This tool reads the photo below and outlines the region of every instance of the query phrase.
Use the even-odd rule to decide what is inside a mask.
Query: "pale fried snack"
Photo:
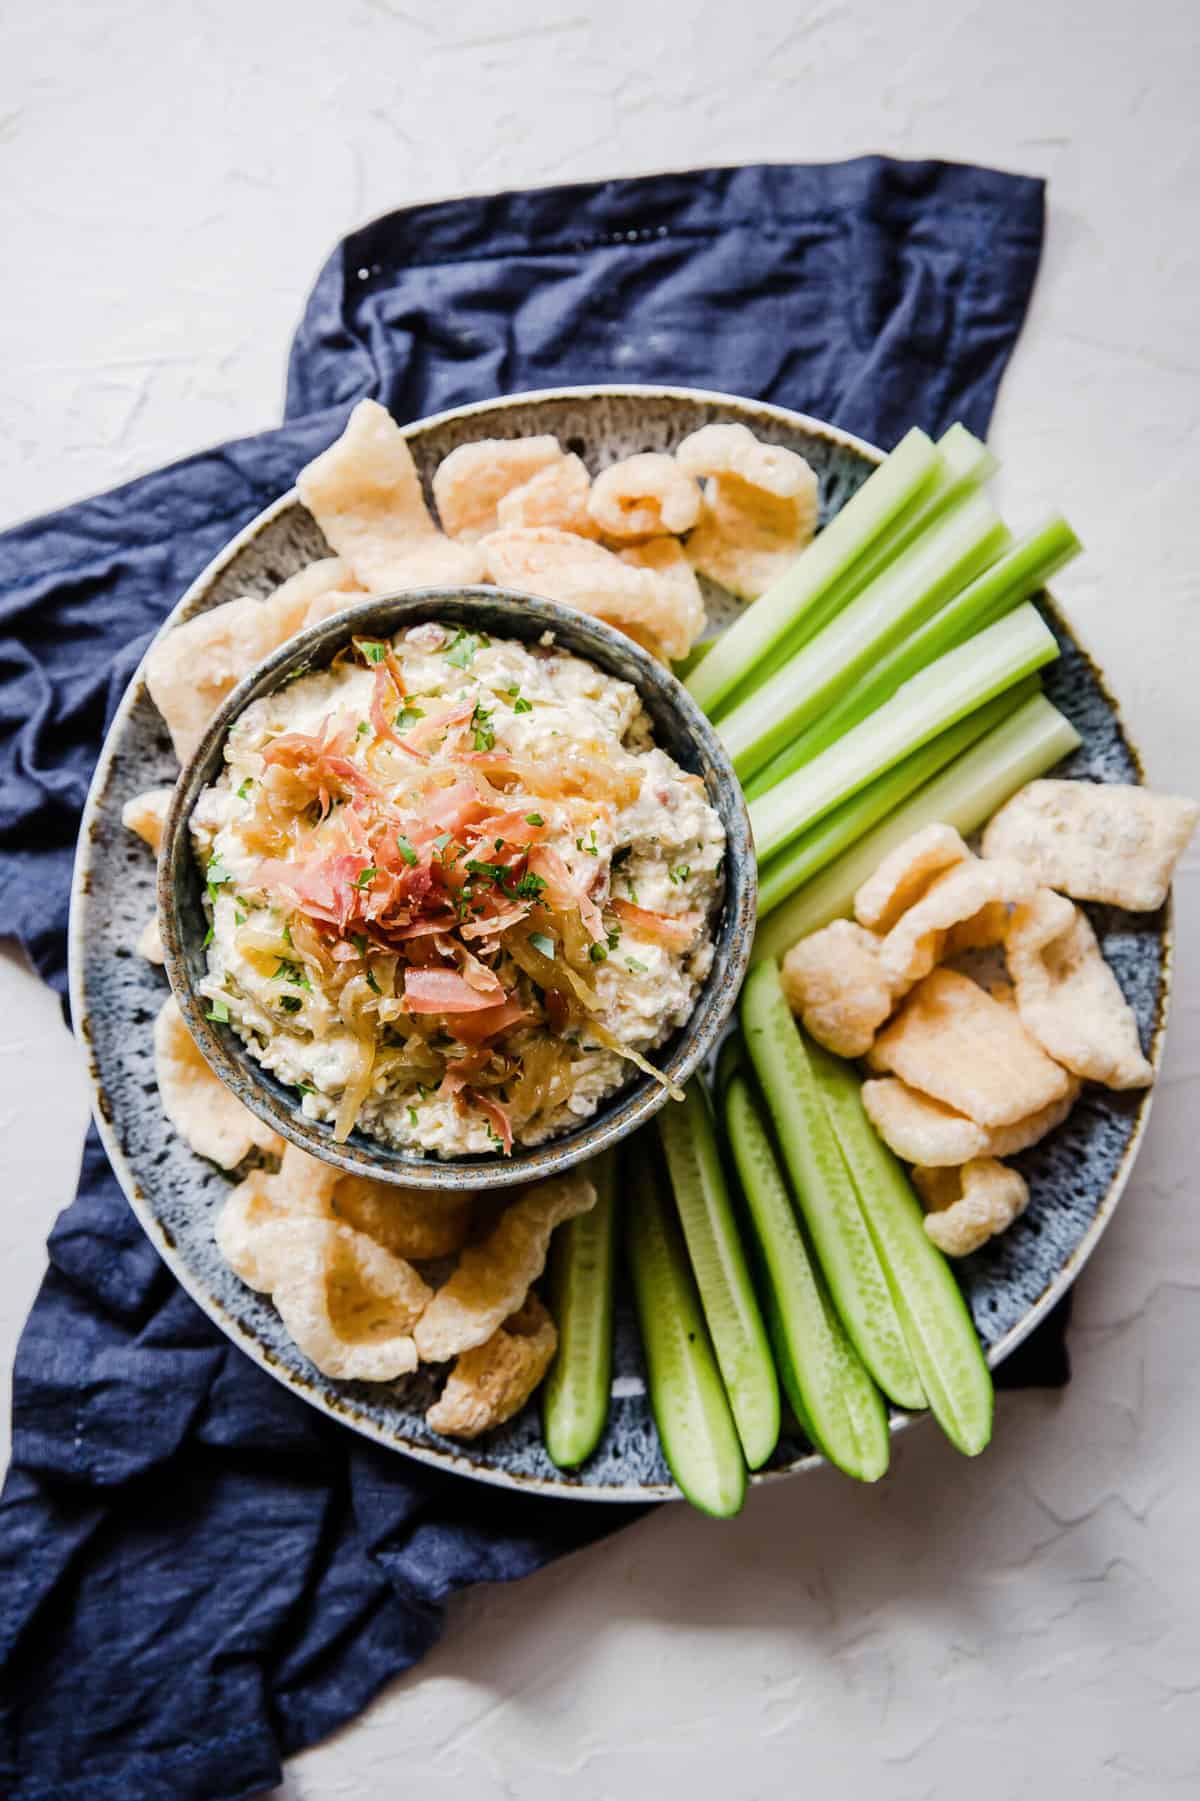
[[[588,508],[593,523],[609,538],[622,542],[688,532],[696,523],[701,509],[701,491],[695,479],[684,470],[676,459],[664,453],[647,452],[628,457],[604,469],[593,483]]]
[[[708,481],[697,525],[686,540],[686,555],[695,569],[743,601],[754,601],[791,567],[798,555],[811,540],[814,531],[804,504],[800,499],[781,499],[729,476]]]
[[[569,454],[549,463],[526,481],[502,496],[496,504],[496,528],[547,526],[591,539],[597,538],[600,531],[587,510],[592,480],[579,455]]]
[[[520,1309],[509,1317],[485,1342],[459,1356],[438,1401],[426,1412],[426,1424],[443,1435],[471,1439],[513,1417],[521,1409],[547,1373],[557,1348],[558,1336],[554,1322],[536,1295],[531,1292]]]
[[[992,915],[981,921],[989,908],[999,906],[1007,916],[1008,906],[1030,901],[1036,888],[1035,880],[1019,863],[1007,858],[986,862],[971,856],[935,876],[923,893],[892,926],[879,949],[879,968],[894,992],[900,994],[925,975],[943,955],[951,929],[959,929],[961,949],[965,935],[986,940],[998,925]]]
[[[876,1031],[891,1013],[894,1002],[892,989],[881,967],[879,940],[854,922],[840,919],[798,941],[785,956],[780,973],[784,994],[792,1011],[800,1017],[806,1030],[820,1043],[839,1056],[851,1058],[864,1055],[873,1043]]]
[[[458,446],[440,462],[432,481],[433,494],[443,528],[452,538],[473,542],[497,529],[499,504],[503,498],[530,481],[537,474],[565,458],[557,438],[549,434],[512,439],[484,439]]]
[[[1136,1019],[1099,947],[1090,921],[1072,902],[1044,887],[1029,904],[1018,908],[1011,925],[1006,955],[1022,1023],[1051,1056],[1078,1076],[1117,1089],[1144,1087],[1153,1082],[1153,1070],[1141,1050]]]
[[[281,1275],[288,1256],[287,1233],[270,1233],[268,1228],[303,1220],[328,1218],[327,1198],[301,1184],[290,1183],[265,1169],[252,1169],[228,1195],[218,1213],[213,1234],[222,1257],[242,1280],[260,1292],[269,1292]]]
[[[635,568],[601,545],[549,528],[515,528],[494,532],[484,542],[488,576],[499,585],[524,590],[562,603],[602,619],[643,642],[649,637],[671,661],[684,657],[704,627],[704,611],[698,595],[691,600],[677,581],[646,568]]]
[[[858,889],[854,903],[855,917],[862,926],[883,934],[888,933],[904,913],[916,903],[939,874],[970,858],[971,854],[959,833],[948,825],[934,824],[923,828],[897,846],[884,857],[874,872]]]
[[[154,1025],[155,1071],[164,1112],[176,1130],[192,1150],[229,1170],[235,1167],[255,1148],[279,1154],[282,1150],[282,1140],[239,1101],[209,1067],[192,1038],[173,995],[164,1002]]]
[[[443,537],[425,503],[418,473],[406,439],[384,407],[365,399],[356,405],[340,438],[299,473],[296,489],[332,547],[368,592],[379,593],[425,585],[471,583],[480,578],[478,554]]]
[[[617,553],[621,561],[632,567],[647,570],[676,590],[689,618],[699,618],[701,631],[705,618],[703,599],[695,573],[679,540],[669,536],[651,538],[642,543],[626,547]]]
[[[153,914],[135,940],[135,948],[140,955],[150,962],[160,966],[165,963],[165,953],[161,938],[157,914]]]
[[[675,453],[678,466],[692,477],[731,478],[780,500],[804,499],[809,506],[815,530],[818,483],[815,473],[802,456],[785,448],[763,442],[741,423],[706,425],[682,440]]]
[[[178,760],[185,764],[198,745],[212,714],[243,677],[283,640],[263,602],[248,596],[226,602],[169,630],[149,648],[143,668],[150,697],[166,722]]]
[[[130,798],[122,807],[122,823],[144,841],[157,856],[159,852],[166,818],[174,791],[172,787],[156,787]]]
[[[364,594],[348,565],[339,557],[326,557],[308,564],[282,583],[262,604],[278,636],[277,642],[282,643],[302,629],[353,604],[356,595],[361,598]]]
[[[1011,1125],[986,1128],[894,1077],[870,1079],[862,1086],[862,1103],[878,1134],[895,1153],[908,1162],[927,1167],[957,1166],[979,1157],[1003,1157],[1013,1155],[1039,1142],[1066,1119],[1079,1093],[1080,1083],[1072,1077],[1066,1095]]]
[[[1042,884],[1078,899],[1102,902],[1137,911],[1154,911],[1165,902],[1175,865],[1191,839],[1200,813],[1200,806],[1186,798],[1152,793],[1135,785],[1089,783],[1071,780],[1037,780],[1024,787],[995,814],[984,832],[982,847],[984,857],[1011,856],[1026,864]]]
[[[336,1215],[399,1257],[418,1262],[445,1257],[459,1250],[468,1238],[472,1217],[472,1197],[456,1193],[442,1194],[398,1187],[365,1177],[342,1174],[334,1189],[332,1206]]]
[[[393,1380],[416,1369],[417,1355],[412,1331],[432,1292],[412,1266],[387,1252],[364,1234],[332,1221],[303,1217],[263,1228],[262,1264],[271,1276],[270,1295],[292,1340],[324,1374],[340,1379],[380,1382]]]
[[[898,1075],[911,1086],[987,1127],[1009,1125],[1064,1098],[1070,1085],[1068,1074],[1046,1055],[1012,1009],[999,1002],[966,976],[945,968],[936,968],[917,985],[894,1020],[877,1037],[867,1059],[873,1071]]]
[[[1011,919],[1010,908],[1003,901],[988,902],[973,916],[951,927],[945,935],[940,960],[947,960],[962,953],[998,947],[1006,941]]]
[[[912,1176],[928,1211],[924,1223],[928,1237],[946,1256],[959,1257],[968,1255],[1005,1229],[1027,1208],[1030,1199],[1028,1185],[1019,1173],[990,1156],[971,1160],[959,1168],[915,1169]]]
[[[518,1306],[543,1269],[552,1232],[561,1222],[588,1211],[596,1202],[596,1188],[580,1170],[523,1189],[481,1241],[462,1250],[457,1268],[430,1304],[416,1330],[417,1348],[422,1361],[443,1361],[483,1343]]]

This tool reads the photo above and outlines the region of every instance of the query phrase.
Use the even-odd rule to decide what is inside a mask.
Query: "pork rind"
[[[151,646],[144,665],[148,692],[167,725],[178,760],[184,764],[195,750],[214,711],[242,678],[289,635],[277,636],[277,626],[262,601],[247,596],[222,604],[175,627]]]
[[[970,856],[934,877],[918,900],[905,911],[884,938],[878,954],[883,978],[898,995],[928,973],[945,952],[950,932],[959,929],[959,950],[968,936],[985,939],[997,926],[996,917],[988,911],[998,906],[1006,913],[1009,906],[1031,901],[1036,887],[1035,880],[1021,865],[1007,858],[986,862]]]
[[[780,500],[805,499],[810,505],[814,528],[818,485],[816,475],[804,458],[788,449],[762,442],[744,425],[733,423],[706,425],[683,440],[675,453],[678,466],[693,478],[705,477],[730,478]]]
[[[881,934],[887,934],[906,911],[916,904],[936,877],[945,871],[969,859],[971,854],[959,833],[949,825],[933,824],[922,829],[898,845],[884,857],[874,872],[858,889],[854,904],[855,917],[861,925]]]
[[[157,856],[159,852],[166,818],[174,791],[171,787],[156,787],[129,799],[122,808],[122,823],[144,841]]]
[[[695,479],[683,469],[676,459],[664,453],[648,452],[631,456],[608,467],[593,481],[588,510],[595,525],[609,538],[621,542],[687,532],[697,523],[701,506],[701,491]]]
[[[459,1250],[465,1242],[471,1226],[472,1206],[471,1196],[405,1189],[359,1176],[342,1175],[333,1192],[333,1207],[336,1215],[399,1257],[418,1262],[445,1257]]]
[[[543,1268],[552,1232],[561,1222],[588,1211],[596,1202],[596,1189],[584,1173],[574,1171],[527,1188],[509,1204],[484,1239],[463,1249],[456,1269],[434,1298],[416,1329],[418,1353],[423,1361],[443,1361],[483,1344],[519,1305]]]
[[[416,1369],[417,1355],[412,1330],[432,1292],[413,1268],[349,1226],[314,1218],[301,1218],[265,1227],[260,1237],[261,1268],[271,1277],[269,1293],[291,1338],[320,1371],[333,1378],[371,1382],[391,1381]]]
[[[282,1150],[282,1140],[251,1112],[226,1087],[211,1070],[196,1045],[173,996],[167,999],[156,1018],[154,1029],[155,1072],[165,1115],[192,1150],[229,1170],[237,1166],[255,1148],[279,1154]]]
[[[541,469],[528,480],[501,497],[495,506],[497,528],[546,526],[594,540],[600,533],[588,510],[592,479],[578,454],[560,457]]]
[[[469,546],[456,545],[441,534],[425,503],[419,477],[407,440],[386,410],[375,401],[363,400],[355,408],[341,437],[301,472],[296,483],[300,496],[333,548],[368,592],[381,593],[421,586],[465,584],[480,580],[480,558]]]
[[[160,966],[165,963],[165,953],[161,938],[157,914],[153,914],[135,940],[135,949],[145,960]]]
[[[695,569],[743,601],[754,601],[791,567],[798,555],[812,539],[814,518],[800,499],[782,499],[729,477],[708,481],[697,525],[686,540],[686,555]]]
[[[1185,798],[1152,793],[1138,786],[1063,780],[1037,780],[1027,785],[997,812],[983,833],[982,850],[985,857],[1010,856],[1027,865],[1042,884],[1078,899],[1102,902],[1137,911],[1154,911],[1165,902],[1177,861],[1192,837],[1200,812],[1197,804]]]
[[[1077,1076],[1120,1090],[1148,1086],[1153,1080],[1153,1070],[1141,1050],[1136,1019],[1101,951],[1089,920],[1072,902],[1044,887],[1029,904],[1018,909],[1011,926],[1006,956],[1022,1023],[1049,1054]]]
[[[928,1237],[946,1256],[966,1256],[1003,1231],[1026,1209],[1030,1197],[1027,1183],[1019,1173],[992,1157],[977,1158],[956,1169],[917,1169],[913,1171],[915,1183],[927,1209],[924,1225]]]
[[[851,1058],[864,1055],[873,1042],[877,1030],[891,1013],[894,1002],[891,988],[880,967],[880,941],[856,923],[840,919],[800,940],[787,952],[781,967],[781,983],[790,1008],[800,1017],[806,1030],[820,1043],[839,1056]]]
[[[550,434],[516,439],[484,439],[460,446],[448,454],[439,465],[432,482],[434,498],[444,530],[454,538],[473,543],[498,528],[498,506],[503,498],[527,483],[540,472],[564,459],[558,439]]]
[[[354,603],[354,596],[364,594],[350,568],[340,557],[321,558],[304,567],[281,584],[262,604],[277,636],[277,643],[281,644],[304,628]]]
[[[472,1439],[515,1416],[546,1375],[557,1348],[558,1334],[552,1319],[536,1295],[529,1294],[520,1310],[509,1317],[484,1343],[459,1356],[439,1400],[426,1412],[426,1423],[441,1435]]]
[[[967,977],[947,968],[936,968],[916,986],[893,1021],[877,1037],[868,1058],[872,1071],[899,1075],[906,1083],[987,1127],[1009,1125],[1064,1098],[1071,1080],[1035,1041],[1013,1009],[1003,1005]]]
[[[1004,1157],[1014,1155],[1040,1141],[1065,1120],[1079,1093],[1080,1083],[1072,1077],[1066,1094],[1039,1111],[1006,1126],[986,1128],[894,1077],[867,1080],[861,1089],[864,1107],[878,1134],[896,1155],[911,1163],[928,1167],[957,1166],[979,1157]]]
[[[499,585],[524,590],[598,617],[644,642],[649,637],[671,661],[684,657],[705,626],[704,610],[698,594],[688,597],[679,581],[646,568],[633,567],[602,546],[550,528],[514,528],[495,532],[484,542],[489,577]]]

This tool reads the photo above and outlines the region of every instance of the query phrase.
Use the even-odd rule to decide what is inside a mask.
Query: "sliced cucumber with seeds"
[[[778,1379],[722,1166],[709,1097],[698,1075],[687,1084],[682,1102],[666,1106],[656,1118],[683,1231],[714,1349],[749,1468],[759,1468],[778,1444],[781,1416]]]
[[[565,1222],[553,1235],[549,1261],[548,1304],[559,1333],[558,1350],[543,1389],[543,1435],[547,1454],[559,1468],[575,1468],[591,1455],[603,1432],[609,1413],[611,1383],[615,1257],[615,1153],[605,1152],[586,1167],[597,1189],[597,1202],[590,1211]]]
[[[788,1009],[775,963],[766,960],[753,968],[742,993],[741,1014],[746,1047],[757,1075],[787,1172],[833,1301],[848,1334],[872,1377],[896,1404],[907,1409],[924,1408],[927,1399],[852,1179],[814,1079],[806,1040]]]
[[[682,1493],[697,1509],[720,1518],[739,1513],[746,1494],[746,1467],[738,1434],[708,1334],[682,1236],[656,1157],[654,1138],[642,1135],[626,1156],[631,1192],[626,1214],[626,1245],[646,1365],[648,1395],[666,1460]]]
[[[949,1438],[966,1455],[977,1455],[990,1441],[994,1406],[993,1384],[969,1311],[947,1262],[924,1232],[922,1208],[901,1165],[876,1133],[862,1107],[860,1083],[854,1069],[818,1046],[809,1046],[814,1077],[853,1180],[931,1409]]]
[[[882,1398],[838,1319],[807,1246],[757,1098],[743,1068],[736,1067],[734,1052],[727,1048],[722,1060],[721,1115],[735,1162],[761,1258],[765,1281],[768,1321],[780,1376],[794,1412],[816,1448],[846,1474],[864,1481],[876,1481],[888,1469],[889,1431]]]

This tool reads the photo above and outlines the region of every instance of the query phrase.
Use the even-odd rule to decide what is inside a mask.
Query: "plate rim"
[[[92,1034],[84,981],[83,918],[91,887],[91,871],[101,799],[118,753],[118,736],[140,698],[148,652],[256,537],[292,507],[303,504],[294,486],[262,509],[203,567],[165,617],[132,674],[106,732],[85,799],[75,846],[68,919],[68,995],[73,1033],[83,1052],[92,1118],[110,1164],[138,1222],[186,1293],[238,1348],[287,1389],[335,1420],[395,1453],[493,1487],[565,1500],[640,1505],[685,1498],[673,1482],[589,1488],[566,1477],[533,1477],[477,1465],[462,1452],[425,1446],[399,1439],[357,1411],[348,1395],[335,1399],[279,1365],[266,1347],[199,1285],[148,1202],[116,1136]],[[1161,975],[1149,1058],[1157,1082],[1142,1093],[1134,1126],[1120,1162],[1087,1229],[1062,1268],[1028,1310],[986,1353],[989,1368],[995,1370],[1029,1335],[1073,1285],[1103,1236],[1127,1187],[1149,1121],[1162,1062],[1172,995],[1174,952],[1174,906],[1172,890],[1163,913]],[[579,402],[605,397],[671,399],[754,412],[853,449],[877,465],[886,454],[871,442],[813,415],[731,392],[653,383],[592,383],[526,390],[445,409],[401,426],[405,438],[418,436],[441,425],[552,400]],[[1101,665],[1051,596],[1050,611],[1087,660],[1144,781],[1144,761]],[[778,1469],[748,1472],[749,1486],[763,1486],[826,1466],[827,1459],[815,1450]],[[889,1415],[890,1437],[931,1418],[927,1410],[919,1413],[894,1412]]]

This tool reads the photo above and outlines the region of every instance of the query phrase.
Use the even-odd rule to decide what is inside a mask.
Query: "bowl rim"
[[[717,779],[709,798],[725,828],[724,890],[713,928],[715,956],[687,1020],[668,1040],[669,1055],[655,1060],[672,1083],[682,1086],[711,1053],[732,1014],[749,964],[756,916],[757,868],[747,804],[727,753],[713,727],[677,678],[640,646],[601,620],[518,590],[479,584],[411,590],[367,597],[300,631],[255,665],[217,708],[177,780],[163,830],[157,873],[158,916],[168,982],[190,1032],[210,1068],[243,1105],[287,1141],[349,1174],[434,1193],[504,1189],[555,1176],[622,1142],[657,1113],[669,1097],[665,1085],[643,1075],[626,1082],[575,1128],[509,1158],[494,1156],[442,1159],[408,1154],[358,1131],[338,1145],[326,1125],[309,1120],[286,1102],[282,1085],[265,1074],[230,1026],[211,1021],[187,963],[194,937],[181,916],[180,901],[195,869],[187,823],[203,790],[217,778],[227,732],[249,705],[303,673],[321,671],[360,631],[387,637],[408,625],[449,616],[463,624],[487,610],[487,630],[499,636],[493,615],[498,604],[513,608],[513,636],[534,643],[550,631],[566,651],[596,664],[608,675],[632,681],[651,713],[669,711]]]

